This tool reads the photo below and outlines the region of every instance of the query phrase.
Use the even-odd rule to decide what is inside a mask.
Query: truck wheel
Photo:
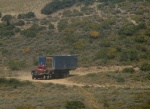
[[[66,77],[69,77],[69,72],[66,72]]]
[[[32,79],[34,79],[34,76],[32,74]]]
[[[63,78],[66,78],[67,77],[67,73],[64,73],[63,76]]]
[[[53,79],[55,79],[55,74],[52,74],[51,77]]]

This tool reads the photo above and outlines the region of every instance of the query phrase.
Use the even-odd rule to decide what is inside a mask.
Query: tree
[[[9,24],[10,26],[10,22],[12,18],[12,15],[4,15],[1,20],[6,22],[8,27]]]

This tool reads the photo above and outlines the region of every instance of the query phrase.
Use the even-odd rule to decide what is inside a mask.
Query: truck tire
[[[32,79],[34,79],[34,76],[32,74]]]
[[[69,71],[66,72],[66,77],[69,77]]]

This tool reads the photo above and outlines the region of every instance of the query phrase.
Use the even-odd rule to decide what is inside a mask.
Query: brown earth
[[[80,76],[85,75],[91,73],[103,72],[112,71],[119,71],[126,67],[133,67],[131,66],[111,66],[105,67],[102,66],[98,67],[92,67],[84,68],[82,67],[78,68],[75,70],[70,71],[70,77],[68,78],[59,79],[47,80],[35,80],[35,79],[33,80],[31,76],[30,72],[24,72],[22,71],[18,72],[18,76],[14,77],[10,77],[13,78],[15,78],[21,80],[26,80],[39,83],[47,83],[60,84],[68,86],[85,86],[89,85],[88,86],[99,87],[112,87],[110,86],[119,87],[125,87],[127,86],[117,85],[99,85],[95,84],[91,85],[85,84],[87,83],[76,83],[69,80],[71,78],[75,76]]]

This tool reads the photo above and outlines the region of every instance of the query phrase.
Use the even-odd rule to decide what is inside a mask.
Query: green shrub
[[[147,30],[146,28],[145,34],[146,36],[150,36],[150,28],[148,28]]]
[[[13,18],[12,15],[4,15],[1,20],[6,22],[8,27],[9,24],[10,26],[10,22],[12,19]]]
[[[25,30],[21,31],[21,35],[23,35],[27,37],[27,38],[30,37],[36,37],[37,35],[36,31],[30,31],[30,29]]]
[[[115,48],[109,48],[105,49],[101,49],[103,50],[97,52],[96,55],[96,59],[114,59],[116,55],[116,52]]]
[[[27,37],[27,38],[30,37],[36,37],[39,31],[44,30],[46,28],[41,26],[40,26],[36,24],[33,24],[31,27],[22,31],[21,30],[21,35],[23,35]]]
[[[7,49],[3,49],[2,51],[2,55],[4,55],[8,53],[9,51]]]
[[[43,9],[41,11],[42,14],[46,14],[47,15],[57,11],[61,9],[62,9],[73,6],[76,2],[75,0],[53,0],[53,1],[45,5]]]
[[[14,24],[17,26],[21,26],[25,25],[25,22],[23,20],[19,20]]]
[[[37,66],[38,64],[38,58],[34,57],[33,60],[33,65]]]
[[[106,20],[106,21],[101,22],[99,28],[101,30],[106,29],[110,29],[110,25],[111,26],[109,21]]]
[[[8,63],[9,68],[12,70],[18,70],[22,68],[25,68],[26,66],[26,62],[24,61],[18,61],[10,60]]]
[[[0,30],[0,38],[1,36],[5,36],[9,37],[15,34],[14,33],[14,32],[10,30],[6,30],[2,32]]]
[[[77,50],[80,50],[84,48],[85,46],[85,40],[78,40],[80,41],[76,41],[73,45],[73,48]]]
[[[29,12],[24,14],[20,14],[16,17],[19,19],[24,19],[28,18],[28,19],[36,17],[35,16],[34,12]]]
[[[45,18],[44,19],[40,19],[40,24],[43,25],[47,25],[50,21]]]
[[[126,52],[122,52],[124,53],[121,53],[119,59],[121,62],[125,62],[128,61],[128,57],[129,58],[127,53]]]
[[[105,40],[101,42],[100,45],[102,47],[110,47],[111,45],[110,41],[107,41]]]
[[[0,11],[0,19],[2,17],[2,13]]]
[[[143,36],[139,35],[135,37],[135,41],[139,43],[143,43],[148,41],[149,37],[147,36]]]
[[[28,104],[24,105],[16,106],[16,109],[36,109],[36,106],[30,105],[31,104]]]
[[[60,32],[65,29],[68,25],[68,19],[61,19],[58,23],[57,27],[59,31]]]
[[[120,28],[118,34],[119,32],[119,35],[132,36],[134,33],[135,35],[135,31],[136,33],[138,29],[136,25],[132,24],[126,24],[126,25]]]
[[[86,13],[84,14],[89,15],[94,12],[94,9],[92,8],[87,7],[85,6],[86,7],[81,7],[81,12]]]
[[[27,18],[34,18],[35,16],[34,12],[28,12],[26,15]]]
[[[84,14],[80,12],[79,11],[75,9],[73,10],[67,10],[63,12],[63,16],[68,17],[70,17],[73,16],[71,17],[76,16],[82,16]]]
[[[137,29],[146,29],[147,27],[145,23],[146,22],[142,22],[141,24],[140,22],[138,26],[137,24]]]
[[[21,31],[21,29],[17,27],[14,29],[15,34],[16,33],[17,33]]]
[[[54,26],[51,22],[49,25],[49,29],[54,29]]]
[[[77,1],[82,3],[86,6],[92,5],[95,1],[98,1],[96,0],[79,0]]]
[[[14,35],[13,28],[14,30],[15,26],[11,24],[10,25],[0,24],[0,37],[5,36],[9,37],[13,35]]]
[[[150,71],[150,64],[146,63],[142,64],[142,66],[140,68],[140,70],[145,71]]]
[[[65,37],[64,40],[66,42],[70,44],[72,44],[76,42],[77,42],[78,39],[77,38],[75,35],[69,35]]]
[[[80,101],[70,101],[66,103],[65,108],[68,109],[84,109],[85,107],[85,105]]]
[[[129,67],[130,68],[125,68],[121,71],[124,73],[134,73],[135,71],[133,68]]]
[[[0,85],[10,86],[17,87],[18,86],[31,85],[31,82],[27,81],[23,81],[23,82],[18,80],[14,78],[7,79],[5,78],[0,78]]]
[[[115,77],[115,80],[120,83],[124,83],[125,81],[125,79],[121,77]]]
[[[139,60],[137,52],[133,52],[129,54],[129,57],[130,61],[134,61],[134,60],[138,61]]]

